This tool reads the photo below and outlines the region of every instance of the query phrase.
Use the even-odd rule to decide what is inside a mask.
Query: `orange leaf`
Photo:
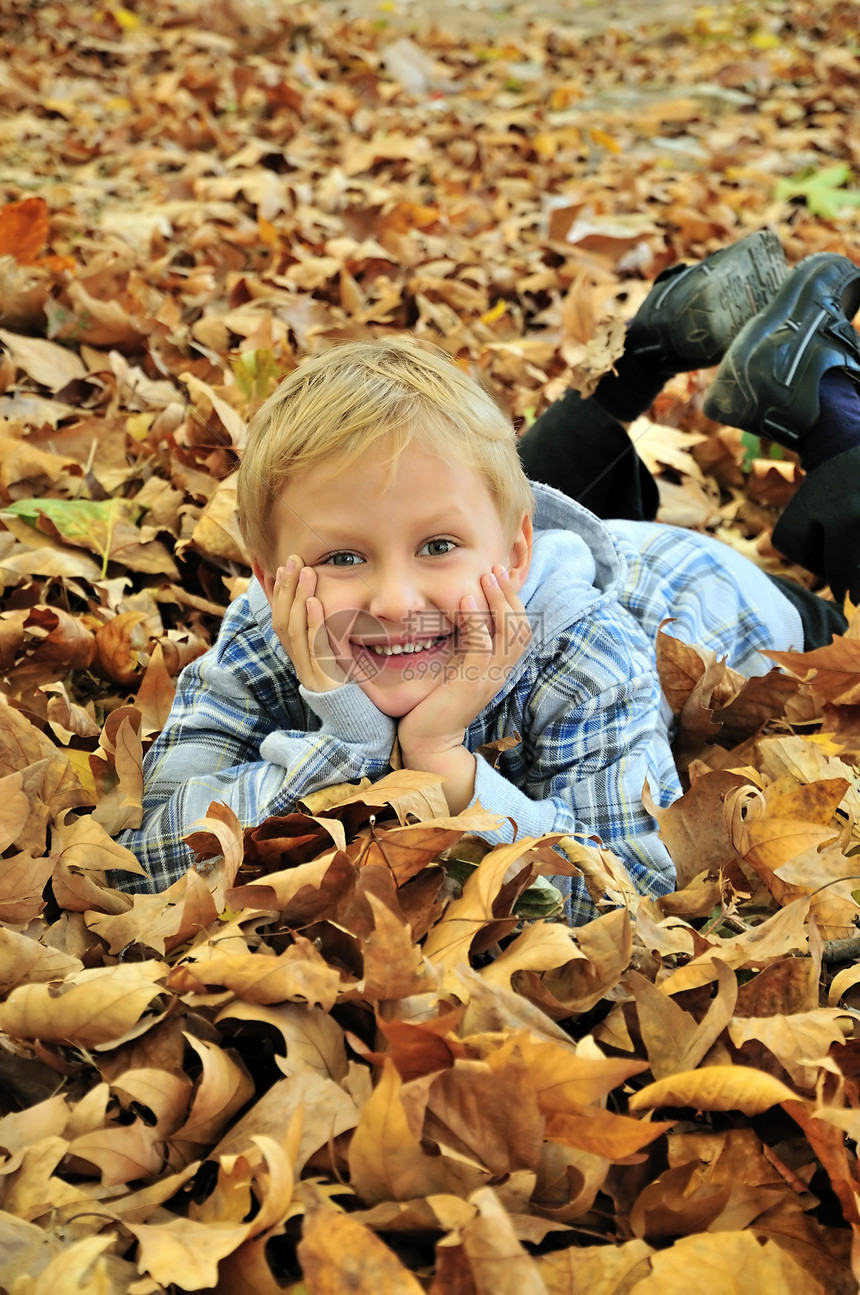
[[[580,1114],[558,1113],[548,1116],[546,1127],[547,1138],[589,1153],[615,1161],[623,1160],[640,1150],[672,1127],[672,1123],[649,1123],[614,1114],[598,1106]]]
[[[308,1295],[342,1295],[346,1290],[355,1295],[422,1295],[424,1288],[404,1266],[387,1245],[363,1225],[331,1207],[319,1205],[315,1208],[309,1206],[297,1250]]]
[[[30,197],[21,201],[8,204],[0,210],[0,255],[11,255],[21,264],[31,264],[47,242],[49,225],[47,203],[43,197]]]

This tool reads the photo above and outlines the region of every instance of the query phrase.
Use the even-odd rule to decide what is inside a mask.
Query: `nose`
[[[405,622],[427,605],[412,572],[401,563],[390,561],[376,564],[368,576],[369,591],[368,611],[381,620],[396,623]]]

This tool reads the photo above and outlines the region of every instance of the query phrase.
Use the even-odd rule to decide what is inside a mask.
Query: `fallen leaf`
[[[346,1214],[321,1204],[314,1206],[309,1202],[302,1228],[302,1236],[297,1248],[302,1265],[304,1283],[310,1295],[340,1295],[346,1286],[357,1295],[420,1295],[422,1287],[385,1244],[366,1228]]]
[[[59,987],[33,983],[16,987],[0,1007],[0,1028],[15,1038],[74,1043],[79,1046],[97,1047],[119,1042],[137,1025],[152,1003],[164,990],[158,982],[167,974],[162,963],[150,962],[83,970]],[[145,1025],[154,1024],[154,1018]]]
[[[665,1106],[692,1107],[697,1110],[738,1110],[748,1115],[759,1114],[775,1105],[795,1099],[797,1095],[779,1081],[758,1071],[742,1066],[717,1065],[698,1070],[679,1072],[645,1087],[632,1095],[629,1108],[634,1111],[655,1109]]]

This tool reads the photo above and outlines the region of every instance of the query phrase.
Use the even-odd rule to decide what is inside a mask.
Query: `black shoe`
[[[818,253],[804,259],[789,275],[768,307],[744,325],[727,352],[704,399],[704,411],[711,419],[752,432],[796,451],[818,421],[820,412],[819,387],[824,372],[838,366],[860,379],[860,337],[850,322],[860,306],[860,267],[847,258],[833,253]]]
[[[778,239],[771,231],[759,231],[695,264],[673,267],[661,274],[628,328],[624,354],[633,355],[658,369],[675,372],[718,364],[742,325],[769,303],[789,271]]]

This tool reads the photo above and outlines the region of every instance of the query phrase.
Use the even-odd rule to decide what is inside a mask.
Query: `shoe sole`
[[[720,362],[739,330],[771,301],[788,274],[784,253],[778,238],[771,231],[761,231],[726,250],[726,260],[722,263],[703,263],[698,267],[706,279],[698,293],[690,300],[686,311],[688,327],[685,342],[687,348],[698,348],[701,367],[709,367]]]
[[[786,279],[768,306],[744,325],[727,352],[704,399],[703,408],[706,416],[717,422],[741,428],[793,448],[803,439],[797,429],[787,426],[781,415],[791,404],[791,389],[813,336],[832,315],[822,306],[811,316],[809,312],[816,300],[836,300],[850,321],[860,305],[860,266],[856,266],[853,276],[845,258],[832,253],[818,253],[805,258]],[[788,330],[784,348],[774,347],[773,368],[767,380],[785,393],[783,400],[762,402],[751,372],[751,359],[759,345],[780,330]],[[829,280],[812,287],[831,263],[834,268]],[[817,421],[818,405],[816,392],[813,402],[813,422]]]
[[[692,368],[712,367],[719,363],[742,326],[770,302],[789,272],[779,238],[769,230],[759,231],[668,278],[662,292],[654,299],[653,314],[672,309],[667,299],[689,278],[691,295],[668,326],[670,349]],[[652,350],[657,360],[664,347],[656,341],[652,346],[637,347],[637,353],[645,357]]]

